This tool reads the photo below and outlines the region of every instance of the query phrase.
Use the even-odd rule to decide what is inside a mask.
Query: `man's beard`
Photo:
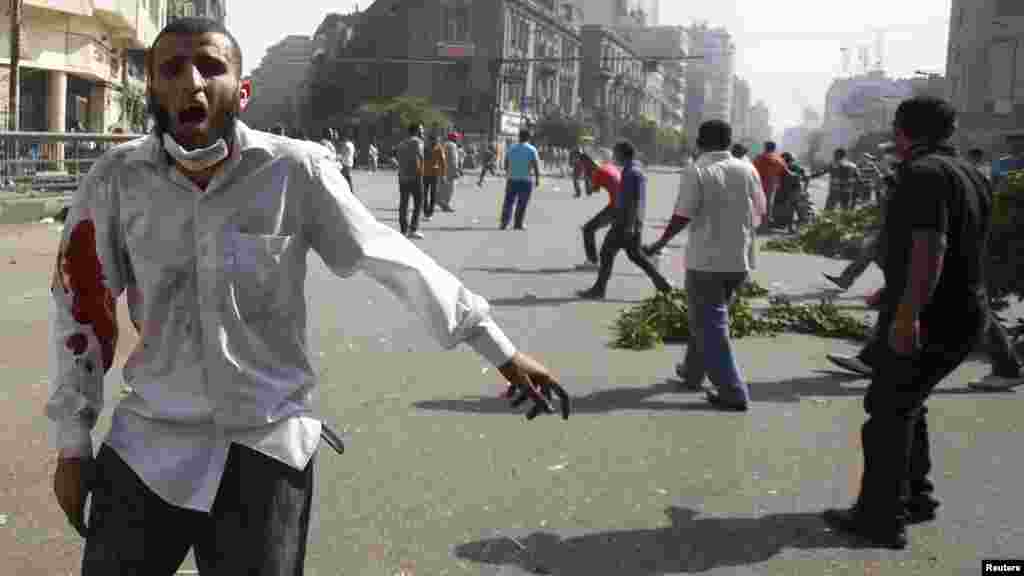
[[[177,141],[173,130],[170,112],[160,104],[152,92],[147,92],[147,99],[148,106],[155,120],[155,135],[161,142],[164,134],[168,134]],[[233,143],[241,103],[236,101],[234,110],[224,114],[221,128],[208,134],[209,140],[205,146],[210,146],[222,138],[230,147]],[[185,149],[194,148],[184,142],[177,142]]]

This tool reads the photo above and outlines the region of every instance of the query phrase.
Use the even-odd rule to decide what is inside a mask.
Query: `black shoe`
[[[593,288],[588,290],[580,291],[576,293],[579,298],[589,300],[603,300],[605,297],[605,293],[596,291]]]
[[[841,277],[827,274],[823,274],[824,277],[832,283],[844,291],[850,287],[843,281]]]
[[[925,494],[913,497],[905,503],[905,522],[908,524],[918,524],[933,521],[936,517],[936,510],[940,505],[939,501]]]
[[[744,412],[748,411],[748,405],[744,402],[725,401],[717,392],[708,391],[706,394],[707,401],[715,408],[722,411],[737,412]]]
[[[907,545],[905,525],[900,519],[894,519],[889,522],[880,522],[876,519],[871,518],[854,507],[849,509],[834,509],[826,510],[823,514],[824,521],[832,528],[858,537],[875,545],[891,549],[904,549]]]
[[[514,229],[520,231],[525,231],[526,229],[526,227],[522,225],[517,225],[519,226],[515,226]]]

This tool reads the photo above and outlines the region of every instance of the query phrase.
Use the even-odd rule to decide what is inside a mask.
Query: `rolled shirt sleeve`
[[[131,276],[117,221],[116,195],[112,193],[109,179],[104,176],[106,163],[100,160],[75,193],[63,230],[51,286],[50,333],[50,395],[45,407],[46,416],[53,424],[51,431],[54,444],[63,456],[92,455],[91,431],[104,405],[103,377],[112,367],[118,334],[116,302]]]
[[[495,366],[502,366],[515,355],[516,348],[491,318],[489,306],[484,298],[470,291],[454,276],[394,229],[377,221],[366,207],[352,195],[347,182],[338,169],[322,159],[312,159],[308,194],[309,225],[306,234],[311,246],[338,276],[348,276],[358,270],[365,272],[385,287],[426,323],[429,331],[443,348],[452,349],[460,342],[465,342]]]

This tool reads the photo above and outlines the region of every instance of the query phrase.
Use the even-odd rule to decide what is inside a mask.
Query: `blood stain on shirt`
[[[67,338],[65,341],[65,346],[72,351],[75,356],[81,356],[86,352],[88,345],[88,339],[83,333],[75,333]]]
[[[113,362],[117,333],[115,301],[111,292],[104,282],[102,267],[96,248],[96,231],[94,223],[89,219],[79,221],[74,227],[62,251],[58,277],[65,292],[72,295],[72,316],[79,324],[91,326],[101,346],[104,372],[110,368]]]

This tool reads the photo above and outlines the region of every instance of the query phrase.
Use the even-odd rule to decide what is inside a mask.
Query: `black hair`
[[[717,151],[728,150],[732,141],[732,128],[727,122],[717,119],[714,119],[703,122],[699,127],[698,132],[697,144],[701,149],[713,151]]]
[[[225,35],[232,43],[232,55],[240,78],[243,68],[242,51],[237,40],[227,29],[223,24],[216,20],[200,17],[183,17],[171,21],[158,33],[147,53],[147,71],[152,74],[152,51],[163,37],[168,34],[187,35],[200,35],[209,33]]]
[[[741,158],[746,155],[748,151],[746,147],[739,143],[734,143],[731,148],[731,153],[736,159]]]
[[[524,143],[529,142],[531,138],[531,134],[529,130],[525,129],[521,129],[519,132],[519,142]]]
[[[421,123],[416,122],[411,124],[410,123],[408,130],[409,134],[413,136],[418,135],[419,130],[422,125]]]
[[[984,151],[979,148],[972,148],[967,152],[967,156],[971,161],[978,162],[982,161],[984,157]]]
[[[837,148],[834,152],[834,157],[838,159],[842,159],[846,157],[847,155],[847,151],[843,148]]]
[[[764,144],[766,154],[767,153],[771,153],[775,151],[777,147],[776,143],[773,141],[766,141]]]
[[[918,96],[903,101],[896,110],[893,126],[902,130],[911,141],[922,141],[930,143],[936,143],[948,140],[954,133],[956,126],[956,111],[949,103],[942,99],[931,96]]]
[[[633,160],[635,155],[635,147],[629,140],[620,140],[615,145],[615,150],[621,158],[625,161]]]

